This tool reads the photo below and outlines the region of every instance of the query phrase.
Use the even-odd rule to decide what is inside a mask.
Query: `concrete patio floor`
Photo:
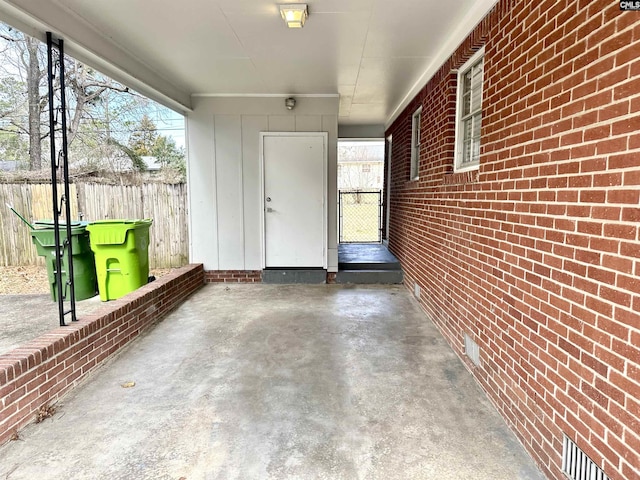
[[[484,480],[544,479],[464,367],[403,286],[274,285],[213,285],[205,286],[167,318],[136,341],[58,404],[55,416],[23,430],[19,439],[0,448],[0,478],[11,479],[290,479],[465,479]],[[135,387],[123,388],[125,382],[135,382]]]

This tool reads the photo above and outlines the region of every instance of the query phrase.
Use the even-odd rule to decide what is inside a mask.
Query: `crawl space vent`
[[[563,445],[562,466],[562,470],[571,480],[609,480],[609,478],[599,466],[594,462],[571,440],[566,436],[564,436]]]
[[[479,347],[477,343],[472,340],[470,336],[466,333],[464,333],[465,354],[476,366],[480,366],[480,356]]]

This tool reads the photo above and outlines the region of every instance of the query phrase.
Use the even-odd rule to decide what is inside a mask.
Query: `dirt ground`
[[[39,294],[48,293],[49,289],[46,267],[42,266],[9,266],[7,267],[0,267],[0,295],[21,294]]]
[[[5,266],[0,268],[0,295],[37,294],[45,294],[49,293],[49,287],[46,266]],[[158,278],[172,270],[170,269],[154,269],[149,273]]]

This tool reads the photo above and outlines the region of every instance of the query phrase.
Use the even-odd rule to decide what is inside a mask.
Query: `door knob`
[[[266,200],[266,202],[271,202],[271,197],[267,197]]]

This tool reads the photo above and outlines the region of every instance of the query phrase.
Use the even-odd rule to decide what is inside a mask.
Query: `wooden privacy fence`
[[[151,268],[169,268],[185,265],[188,261],[187,197],[185,184],[150,183],[139,185],[112,185],[89,183],[75,183],[70,186],[72,218],[77,219],[82,215],[83,220],[90,221],[109,219],[130,219],[153,218],[153,223],[150,230],[149,259]],[[51,191],[51,184],[0,184],[0,265],[31,265],[44,263],[38,257],[27,226],[7,207],[7,203],[29,221],[52,218]]]

